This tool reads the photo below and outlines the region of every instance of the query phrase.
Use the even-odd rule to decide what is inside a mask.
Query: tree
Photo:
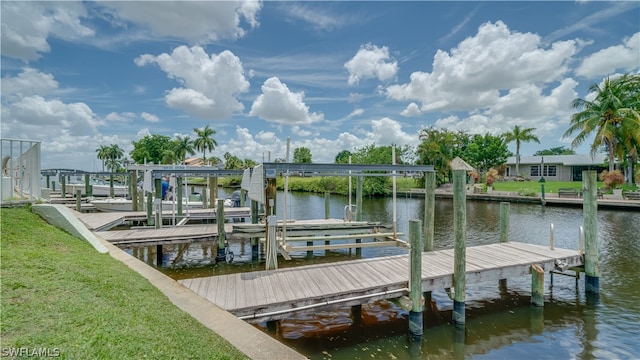
[[[206,164],[206,151],[208,150],[213,151],[218,144],[212,137],[216,132],[215,130],[206,125],[203,129],[194,128],[194,132],[196,133],[197,137],[194,142],[194,146],[199,150],[203,152],[203,160]]]
[[[312,156],[311,152],[308,148],[304,147],[298,147],[300,148],[295,148],[293,154],[293,163],[311,163],[312,161]]]
[[[106,145],[101,145],[98,149],[94,150],[97,152],[97,158],[102,161],[102,171],[106,170],[105,169],[105,161],[108,157],[108,155],[110,147]]]
[[[488,133],[484,134],[485,135],[476,134],[472,136],[461,157],[472,166],[482,173],[494,167],[497,167],[506,163],[507,159],[511,154],[508,149],[504,137],[500,136],[494,136]]]
[[[433,165],[436,176],[436,181],[439,185],[445,182],[449,179],[451,174],[450,161],[458,156],[463,157],[463,153],[470,140],[470,136],[463,132],[455,132],[444,129],[437,129],[433,127],[421,129],[418,137],[421,141],[416,150],[416,154],[417,158],[416,163],[419,165]],[[419,186],[424,186],[424,178],[419,181]]]
[[[156,134],[148,135],[141,139],[133,142],[134,148],[130,154],[131,158],[138,164],[150,163],[159,164],[163,163],[163,154],[165,150],[173,150],[173,144],[170,137]]]
[[[594,100],[587,100],[579,98],[573,100],[572,104],[573,108],[579,111],[571,116],[570,126],[562,136],[568,137],[575,133],[578,133],[572,142],[574,148],[580,145],[591,135],[595,134],[591,149],[592,156],[601,148],[608,152],[609,171],[613,171],[615,167],[615,157],[623,158],[625,152],[633,155],[637,160],[637,146],[640,142],[640,102],[639,98],[640,90],[640,75],[631,75],[627,74],[613,80],[608,77],[601,84],[592,84],[589,91]]]
[[[342,150],[337,154],[335,158],[334,163],[339,164],[348,164],[349,160],[349,157],[352,155],[350,151],[348,150]]]
[[[575,151],[571,149],[570,149],[563,146],[559,147],[555,147],[538,151],[534,153],[534,156],[538,156],[557,155],[574,155]]]
[[[515,141],[516,145],[516,176],[520,175],[519,169],[520,159],[520,150],[521,142],[527,142],[534,141],[540,143],[539,139],[532,133],[536,128],[531,128],[521,129],[519,125],[515,125],[512,131],[504,133],[504,136],[507,144],[511,142]]]
[[[351,155],[353,164],[392,164],[392,146],[375,146],[375,144],[370,145],[355,149]],[[365,176],[363,182],[363,195],[367,196],[384,195],[388,193],[388,184],[391,179],[387,176]],[[396,148],[396,163],[399,164],[403,163],[402,158],[408,151],[408,147],[401,148]]]
[[[186,154],[195,155],[195,148],[194,143],[189,136],[184,137],[178,136],[174,143],[174,150],[176,155],[181,161],[183,163],[186,161]]]
[[[224,157],[225,163],[225,169],[242,169],[244,168],[244,164],[242,160],[236,156],[233,155],[228,152],[226,152],[223,157]]]

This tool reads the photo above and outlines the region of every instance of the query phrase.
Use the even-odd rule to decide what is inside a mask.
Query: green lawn
[[[529,189],[539,193],[541,190],[541,183],[537,181],[512,181],[508,182],[495,182],[493,185],[493,189],[497,191],[517,192],[523,189]],[[579,190],[582,188],[582,182],[576,181],[577,182],[563,181],[548,181],[544,183],[545,187],[545,193],[557,193],[559,188],[573,188]],[[598,187],[601,188],[605,185],[598,183]]]
[[[157,289],[141,276],[107,254],[99,254],[87,243],[49,225],[27,208],[4,209],[0,211],[1,239],[0,245],[1,275],[1,334],[3,351],[9,348],[46,348],[59,351],[60,357],[78,359],[242,359],[246,357],[226,341],[175,306]]]

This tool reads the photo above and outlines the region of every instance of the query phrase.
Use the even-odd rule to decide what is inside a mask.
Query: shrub
[[[518,191],[518,195],[521,196],[525,196],[532,197],[537,195],[537,192],[534,190],[527,188],[523,188]]]
[[[492,186],[494,182],[498,179],[498,172],[496,169],[492,168],[490,169],[489,169],[485,175],[485,184],[488,186]]]
[[[469,177],[473,184],[474,183],[478,183],[480,177],[477,171],[473,170],[468,173]]]
[[[605,186],[610,189],[614,189],[620,185],[624,184],[624,176],[620,170],[614,170],[610,172],[606,170],[599,175],[600,180],[604,182]]]

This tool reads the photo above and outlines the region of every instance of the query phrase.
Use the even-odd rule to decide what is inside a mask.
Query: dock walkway
[[[328,307],[360,305],[372,301],[399,297],[408,294],[408,254],[388,257],[364,259],[345,262],[313,265],[299,267],[180,280],[183,285],[210,301],[244,320],[255,322],[281,319],[296,311],[306,311]],[[466,284],[528,275],[532,264],[537,264],[547,272],[555,269],[557,262],[569,267],[584,265],[582,257],[577,250],[557,249],[552,250],[544,246],[511,242],[466,248]],[[422,253],[422,292],[453,286],[454,259],[454,249],[449,249]]]

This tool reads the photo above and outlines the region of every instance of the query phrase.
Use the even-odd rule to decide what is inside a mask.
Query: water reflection
[[[443,291],[433,291],[430,306],[438,311],[426,312],[424,340],[417,346],[407,340],[407,313],[392,303],[385,301],[363,305],[355,321],[352,308],[296,315],[282,322],[273,335],[312,359],[364,359],[477,358],[484,359],[507,358],[634,358],[638,353],[640,306],[639,268],[640,262],[640,213],[620,211],[599,210],[598,237],[600,244],[601,293],[597,300],[584,296],[584,282],[567,277],[555,276],[552,287],[549,276],[545,277],[545,307],[541,309],[530,306],[530,277],[510,279],[505,284],[493,283],[474,285],[467,288],[467,324],[462,334],[450,325],[452,302]],[[513,203],[511,207],[509,240],[542,245],[548,245],[550,224],[554,224],[555,247],[578,249],[578,229],[582,224],[582,209],[546,207]],[[163,255],[164,271],[176,279],[265,269],[263,264],[252,260],[249,242],[231,240],[231,246],[236,256],[233,264],[215,263],[215,243],[166,246]],[[467,202],[467,246],[498,242],[499,232],[499,202]],[[364,248],[359,256],[350,250],[316,251],[311,259],[305,253],[295,254],[293,261],[279,261],[279,266],[284,267],[401,254],[407,250],[394,248]],[[287,200],[288,218],[305,219],[324,217],[324,197],[305,194],[290,194]],[[435,249],[453,248],[453,210],[451,200],[436,200]],[[398,200],[398,231],[406,234],[409,219],[423,219],[424,199],[403,198]],[[364,199],[364,220],[391,223],[392,205],[390,199]],[[343,208],[348,202],[347,197],[333,196],[331,200],[331,218],[342,218]],[[128,249],[133,255],[152,265],[155,260],[155,246],[144,249]],[[279,200],[277,206],[281,218],[283,201]],[[258,324],[261,329],[267,330],[266,324]]]

